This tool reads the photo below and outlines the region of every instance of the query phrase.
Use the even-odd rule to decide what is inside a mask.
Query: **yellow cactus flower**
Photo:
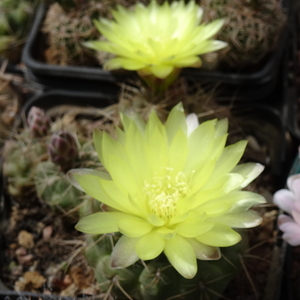
[[[226,247],[238,243],[242,237],[232,228],[246,228],[258,225],[261,221],[260,217],[249,208],[256,204],[266,202],[262,196],[242,189],[262,172],[263,166],[256,163],[249,163],[237,165],[246,147],[246,141],[240,141],[232,145],[226,146],[228,124],[226,119],[207,121],[199,125],[196,115],[185,116],[182,104],[178,104],[172,110],[165,124],[161,123],[154,111],[146,124],[137,117],[133,118],[122,116],[124,131],[118,128],[116,140],[104,132],[96,131],[94,135],[94,143],[100,159],[108,173],[85,169],[75,169],[70,171],[71,181],[89,195],[105,204],[105,211],[96,213],[83,217],[76,226],[77,230],[91,234],[102,234],[120,232],[122,236],[114,247],[112,254],[112,267],[127,267],[140,259],[151,260],[164,253],[169,261],[180,274],[186,278],[191,278],[197,273],[197,259],[207,260],[220,258],[220,247]]]
[[[110,70],[123,68],[129,70],[137,70],[140,75],[144,76],[149,75],[153,75],[158,78],[164,79],[183,67],[201,67],[201,61],[199,55],[218,50],[225,47],[227,43],[216,40],[210,40],[220,29],[223,24],[223,20],[216,20],[208,24],[200,24],[203,11],[194,1],[189,1],[186,5],[183,1],[175,1],[170,4],[166,1],[162,6],[153,1],[148,6],[138,3],[131,11],[120,6],[112,12],[115,21],[108,20],[103,18],[95,22],[97,29],[108,41],[93,41],[85,43],[88,47],[96,50],[100,50],[114,54],[116,57],[111,59],[105,64],[104,68]]]

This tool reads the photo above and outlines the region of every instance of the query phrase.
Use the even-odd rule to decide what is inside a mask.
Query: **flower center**
[[[154,177],[148,181],[145,181],[144,190],[148,197],[151,212],[162,218],[167,221],[175,215],[177,211],[177,204],[178,200],[186,196],[189,190],[189,188],[184,174],[181,172],[175,176],[167,175],[160,177]]]

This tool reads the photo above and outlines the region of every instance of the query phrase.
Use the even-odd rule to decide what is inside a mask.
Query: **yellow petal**
[[[113,58],[107,61],[104,65],[104,69],[109,70],[121,69],[122,68],[129,70],[137,70],[141,69],[145,67],[145,64],[142,63],[131,59],[118,57],[119,58]]]
[[[190,279],[196,275],[197,271],[197,266],[196,255],[194,250],[190,243],[184,238],[177,235],[175,237],[169,240],[166,240],[165,248],[164,252],[169,261],[178,272],[184,277]]]
[[[77,224],[75,228],[79,231],[91,234],[100,234],[118,232],[118,224],[121,219],[128,217],[126,214],[118,212],[98,212],[100,213],[95,213],[88,216],[82,218]]]
[[[208,245],[202,243],[195,239],[188,239],[186,240],[190,243],[194,250],[197,258],[201,260],[217,260],[221,257],[221,253],[219,248],[217,247],[208,246]]]
[[[198,237],[195,239],[204,244],[215,247],[228,247],[238,243],[241,239],[241,236],[235,231],[229,227],[225,225],[221,224],[215,224],[215,225],[212,230]]]
[[[168,118],[165,124],[165,126],[168,138],[169,143],[171,142],[179,129],[182,129],[186,134],[187,130],[187,125],[185,119],[183,106],[181,102],[175,106],[171,111],[168,116]]]
[[[153,259],[160,255],[163,251],[165,246],[165,240],[159,235],[154,231],[153,231],[140,238],[135,247],[136,252],[141,259],[144,260],[148,260]]]
[[[189,135],[188,140],[189,155],[187,163],[185,169],[186,172],[191,173],[195,170],[199,170],[202,168],[203,164],[207,162],[207,159],[210,159],[210,154],[212,150],[214,143],[213,138],[215,134],[215,130],[216,120],[211,120],[201,124]],[[201,147],[199,147],[199,141],[201,141]]]
[[[210,230],[214,225],[214,223],[199,220],[191,219],[187,219],[187,220],[179,224],[176,228],[177,233],[182,236],[188,238],[192,238],[203,234]]]
[[[262,220],[261,217],[255,212],[250,210],[248,211],[242,211],[235,213],[227,213],[223,215],[219,216],[215,218],[208,218],[208,221],[221,223],[231,227],[234,228],[249,228],[257,226],[261,224]]]
[[[149,67],[151,71],[157,78],[164,79],[171,74],[174,69],[174,66],[168,65],[155,65],[150,67]]]
[[[244,177],[244,181],[241,185],[242,188],[245,187],[263,172],[264,168],[264,166],[260,164],[256,163],[247,163],[245,164],[241,164],[236,166],[232,171],[232,173],[237,173],[243,176]]]
[[[188,153],[187,138],[185,134],[182,130],[178,130],[171,143],[168,154],[168,165],[173,167],[172,168],[174,173],[178,173],[182,171],[186,162],[188,155]]]
[[[211,176],[219,176],[223,174],[225,174],[231,171],[237,164],[240,160],[245,150],[247,143],[247,141],[243,140],[240,141],[224,148],[224,149],[216,164],[215,170],[213,175]]]
[[[127,216],[127,218],[124,218],[120,220],[118,224],[119,228],[118,232],[119,231],[123,234],[129,237],[134,238],[142,236],[148,233],[152,230],[153,226],[149,223],[144,220],[143,219],[132,216]]]
[[[139,239],[140,238],[131,238],[124,236],[122,236],[114,247],[111,256],[111,264],[112,268],[125,268],[131,265],[137,261],[139,260],[139,258],[135,250],[135,247]]]
[[[102,202],[109,206],[121,211],[130,212],[130,205],[127,209],[126,204],[126,198],[127,198],[126,194],[122,194],[120,190],[115,185],[115,183],[109,180],[104,180],[99,176],[95,174],[95,172],[89,174],[77,172],[76,173],[72,171],[72,175],[84,191],[86,193],[97,200]],[[104,187],[107,186],[112,186],[113,193],[107,191]],[[124,198],[124,202],[122,203],[117,200]],[[117,195],[114,200],[113,196]]]
[[[161,218],[158,216],[154,214],[148,214],[147,219],[152,225],[157,226],[162,226],[164,225],[166,221]]]
[[[139,187],[142,183],[143,182],[140,182],[138,177],[135,177],[132,171],[132,169],[125,160],[121,159],[117,156],[108,153],[108,166],[109,166],[108,170],[111,177],[114,182],[118,183],[118,186],[122,189],[124,193],[129,194],[134,198],[139,196],[140,195],[136,193],[140,190]]]

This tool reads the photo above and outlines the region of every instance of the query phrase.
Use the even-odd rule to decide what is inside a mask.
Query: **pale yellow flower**
[[[129,70],[137,70],[140,75],[144,76],[153,74],[157,78],[163,79],[170,75],[174,70],[186,67],[197,67],[201,66],[201,60],[199,55],[224,48],[227,44],[224,42],[216,40],[210,40],[220,29],[223,24],[223,20],[216,20],[208,24],[200,24],[203,11],[194,1],[190,1],[186,4],[182,1],[175,1],[170,4],[166,1],[163,5],[160,5],[153,1],[147,6],[139,3],[131,11],[120,6],[112,12],[114,19],[113,21],[102,18],[95,22],[97,29],[108,41],[93,41],[85,43],[87,46],[96,50],[101,50],[106,52],[113,53],[116,57],[108,61],[104,67],[109,70],[123,68]]]
[[[226,247],[238,243],[242,237],[232,228],[244,228],[256,226],[261,222],[260,216],[248,208],[265,201],[262,196],[242,189],[262,172],[263,168],[260,164],[252,163],[237,165],[246,147],[246,141],[241,141],[226,147],[228,120],[211,120],[198,125],[196,115],[189,115],[186,120],[181,103],[171,111],[165,125],[160,122],[156,114],[152,113],[146,124],[137,117],[133,118],[123,116],[124,131],[117,129],[117,139],[112,138],[105,132],[96,131],[94,135],[94,143],[100,159],[109,174],[84,169],[72,170],[71,175],[78,186],[88,194],[106,205],[107,211],[92,214],[81,219],[76,227],[80,231],[91,234],[101,234],[118,232],[122,234],[112,253],[112,267],[127,267],[140,259],[151,260],[164,253],[169,261],[182,276],[190,279],[197,273],[197,259],[207,260],[220,258],[220,247]]]

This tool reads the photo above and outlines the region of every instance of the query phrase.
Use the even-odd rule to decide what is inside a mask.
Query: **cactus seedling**
[[[98,38],[99,34],[92,22],[92,19],[96,18],[105,13],[105,10],[111,5],[111,1],[94,0],[84,1],[63,0],[61,1],[56,1],[49,6],[42,29],[43,33],[45,33],[48,45],[45,51],[45,61],[51,64],[66,65],[84,65],[89,66],[98,64],[94,51],[85,47],[82,43],[88,40]]]
[[[224,51],[218,52],[216,58],[222,67],[230,68],[239,70],[254,67],[261,63],[268,53],[274,49],[278,42],[279,34],[285,23],[286,19],[281,2],[277,0],[249,0],[245,1],[237,0],[201,0],[201,4],[204,9],[204,22],[210,22],[215,19],[224,18],[225,24],[217,34],[217,38],[222,40],[228,43],[228,48]],[[211,65],[217,62],[210,62]]]

